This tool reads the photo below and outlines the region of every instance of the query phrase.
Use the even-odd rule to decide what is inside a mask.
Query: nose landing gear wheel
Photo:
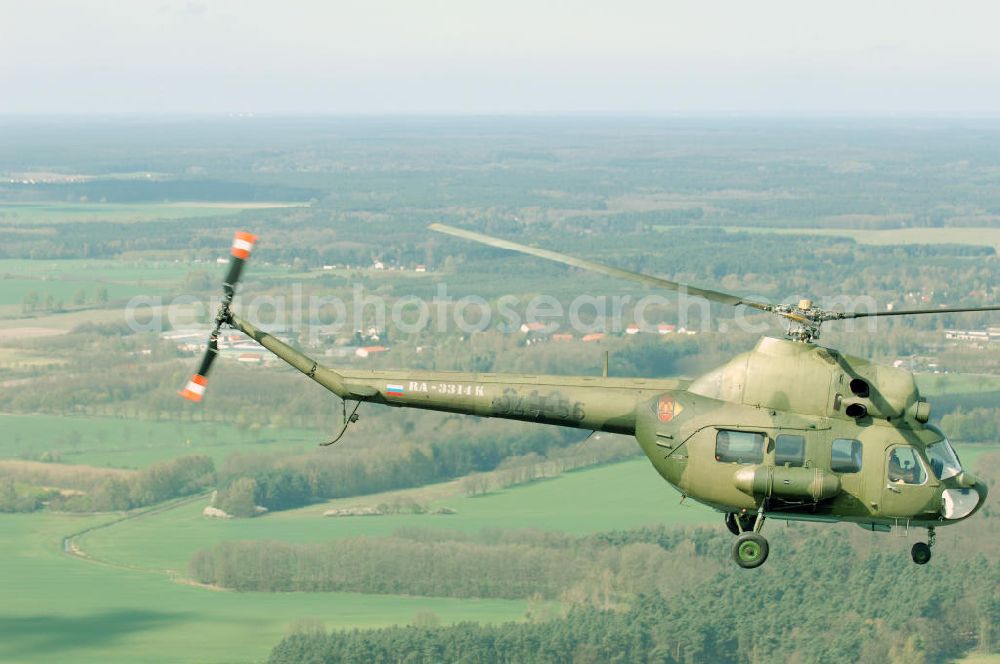
[[[762,536],[753,532],[745,532],[738,537],[732,548],[732,558],[741,568],[750,569],[758,567],[766,561],[769,551],[768,541]]]
[[[921,565],[926,564],[931,558],[931,549],[928,543],[918,542],[911,547],[911,557],[914,563]]]

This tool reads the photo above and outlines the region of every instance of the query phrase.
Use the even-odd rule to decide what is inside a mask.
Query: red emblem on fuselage
[[[659,398],[657,409],[658,417],[661,422],[669,422],[680,413],[683,408],[681,404],[677,403],[673,397],[668,395],[665,395]]]

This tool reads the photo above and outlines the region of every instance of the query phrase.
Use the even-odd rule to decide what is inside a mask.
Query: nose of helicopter
[[[988,489],[984,482],[976,480],[972,486],[965,486],[955,489],[945,489],[942,494],[942,504],[941,513],[944,518],[950,520],[958,520],[966,518],[984,504],[988,494]]]

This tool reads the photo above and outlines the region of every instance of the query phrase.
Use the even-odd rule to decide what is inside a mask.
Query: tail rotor
[[[223,283],[224,298],[215,319],[215,325],[209,339],[205,353],[197,371],[189,380],[184,389],[179,392],[180,396],[192,402],[201,402],[206,388],[208,373],[219,352],[218,343],[219,335],[222,325],[230,322],[231,316],[230,308],[238,282],[258,236],[244,231],[237,231],[232,244],[230,261]]]

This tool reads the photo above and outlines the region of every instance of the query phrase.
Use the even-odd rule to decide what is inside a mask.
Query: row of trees
[[[586,577],[584,561],[574,552],[513,544],[492,546],[468,542],[422,542],[399,538],[356,538],[322,544],[298,545],[271,541],[221,542],[210,549],[196,553],[189,562],[189,575],[198,581],[241,591],[319,592],[336,591],[433,596],[522,598],[538,593],[547,598],[557,598],[564,589]]]
[[[32,512],[41,508],[45,499],[50,497],[56,493],[18,483],[11,477],[0,477],[0,513],[15,513]]]
[[[474,598],[536,598],[606,608],[620,607],[643,589],[658,589],[673,593],[685,589],[719,571],[724,563],[716,554],[726,549],[727,539],[714,530],[678,531],[659,527],[579,537],[544,531],[488,531],[467,535],[444,530],[400,529],[391,538],[360,537],[315,544],[293,544],[271,541],[226,541],[196,552],[189,561],[188,574],[197,581],[240,591],[291,592],[345,591],[376,594],[396,594]]]
[[[561,448],[550,449],[544,456],[536,453],[510,457],[501,462],[493,472],[469,474],[462,481],[463,492],[470,496],[480,495],[508,487],[557,476],[571,470],[620,460],[639,454],[640,449],[630,437],[603,434],[594,442],[583,441]]]
[[[120,511],[155,504],[163,501],[207,491],[216,481],[214,462],[208,456],[188,456],[154,464],[134,474],[118,477],[108,477],[87,493],[59,494],[49,498],[50,508],[57,510],[83,512],[98,511]]]
[[[965,412],[960,408],[953,412],[945,415],[941,418],[941,428],[952,440],[966,442],[995,442],[1000,439],[1000,408],[974,408]]]
[[[252,491],[254,504],[273,510],[289,509],[320,501],[418,486],[460,477],[471,473],[492,471],[508,458],[533,454],[543,457],[553,450],[565,447],[579,438],[579,432],[553,428],[524,429],[517,427],[507,431],[488,429],[473,430],[457,437],[445,436],[426,445],[408,445],[335,454],[315,453],[288,457],[239,457],[228,460],[221,474],[222,484],[217,497],[217,506],[235,515],[250,516],[247,508]]]
[[[31,314],[39,312],[61,312],[66,308],[63,298],[57,298],[48,292],[44,297],[36,290],[32,289],[25,293],[21,301],[21,309],[23,314]],[[90,302],[99,306],[105,306],[109,300],[108,288],[98,286],[92,299],[88,295],[86,289],[78,288],[74,293],[71,301],[74,306],[80,307]]]

